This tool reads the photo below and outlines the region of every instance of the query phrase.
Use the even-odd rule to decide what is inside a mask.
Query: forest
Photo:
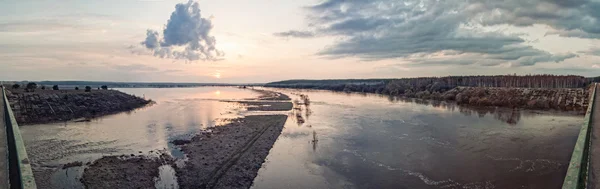
[[[586,106],[587,92],[586,87],[592,82],[597,82],[600,77],[590,78],[573,75],[526,75],[522,76],[512,75],[498,75],[494,76],[457,76],[390,79],[340,80],[291,80],[269,83],[264,86],[269,87],[293,88],[308,89],[318,89],[345,92],[356,92],[373,93],[414,98],[455,101],[460,104],[465,104],[481,106],[492,106],[521,107],[535,109],[580,109]]]
[[[581,76],[571,75],[526,75],[522,76],[512,75],[497,75],[495,76],[458,76],[436,77],[407,78],[393,79],[366,79],[362,80],[358,79],[344,80],[290,80],[268,83],[264,86],[271,87],[317,89],[321,89],[337,91],[358,92],[364,92],[395,95],[402,94],[408,92],[418,92],[422,91],[437,92],[443,92],[460,86],[467,87],[501,87],[524,88],[581,88],[587,86],[591,81],[600,80],[600,77],[592,78],[586,78]]]

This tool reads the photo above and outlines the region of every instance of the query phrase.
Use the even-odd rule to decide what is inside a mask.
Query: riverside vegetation
[[[493,106],[515,108],[538,109],[577,110],[583,110],[587,107],[589,91],[588,85],[599,78],[587,78],[580,76],[569,75],[565,76],[545,75],[528,75],[524,76],[508,75],[500,76],[458,76],[391,79],[361,79],[339,80],[291,80],[267,83],[266,87],[294,88],[303,89],[318,89],[345,92],[356,92],[373,93],[411,98],[454,101],[458,104],[476,106]]]

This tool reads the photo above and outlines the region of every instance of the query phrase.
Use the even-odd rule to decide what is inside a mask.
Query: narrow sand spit
[[[252,101],[229,101],[239,103],[246,106],[248,111],[287,111],[292,109],[293,105],[291,102],[272,102]]]
[[[180,188],[249,188],[257,174],[269,151],[281,132],[287,118],[287,115],[259,115],[257,116],[246,116],[245,118],[235,119],[232,123],[222,126],[215,127],[212,133],[203,133],[191,139],[190,143],[181,146],[182,151],[187,154],[189,159],[184,167],[176,169]]]
[[[249,89],[261,94],[258,98],[258,100],[280,100],[287,101],[291,100],[288,96],[282,93],[277,92],[273,91],[257,89]]]
[[[225,100],[222,102],[227,102],[238,103],[246,106],[248,111],[287,111],[292,109],[293,105],[290,98],[286,95],[278,92],[258,89],[249,89],[261,94],[258,98],[249,99],[241,100]]]

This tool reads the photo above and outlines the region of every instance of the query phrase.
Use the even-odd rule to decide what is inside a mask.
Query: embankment
[[[130,111],[144,106],[150,103],[151,101],[115,90],[94,90],[87,92],[80,90],[38,90],[34,92],[26,92],[14,90],[8,96],[16,118],[20,125],[66,121],[82,118],[92,118],[126,111]]]

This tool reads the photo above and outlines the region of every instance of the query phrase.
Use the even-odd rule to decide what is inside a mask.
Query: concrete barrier
[[[585,115],[584,122],[581,128],[576,144],[574,148],[566,175],[563,184],[562,189],[577,189],[586,188],[588,180],[590,149],[590,145],[592,126],[591,120],[593,113],[593,108],[595,105],[596,88],[597,84],[595,82],[593,85],[593,90],[590,97],[588,108]]]
[[[7,97],[4,87],[2,87],[2,93],[4,104],[4,110],[5,122],[7,138],[8,152],[9,180],[9,184],[11,189],[37,189],[30,163],[19,129],[19,127],[14,116]]]

